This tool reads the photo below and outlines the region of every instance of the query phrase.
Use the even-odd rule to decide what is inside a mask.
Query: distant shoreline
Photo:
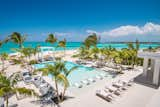
[[[109,42],[98,42],[102,44],[108,43],[107,44],[109,43],[116,44],[124,44],[131,43],[135,43],[137,42],[127,41],[123,42],[115,41],[111,41]],[[160,42],[138,42],[141,44],[160,44]],[[25,41],[25,43],[28,42],[28,43],[31,42],[38,42],[36,43],[40,42],[38,43],[42,42],[46,43],[43,41]],[[84,42],[80,42],[68,41],[68,43],[82,43]]]
[[[119,44],[124,44],[131,43],[135,43],[137,42],[132,42],[126,41],[128,42],[104,42],[102,43],[106,43]],[[138,42],[141,44],[160,44],[160,42]]]

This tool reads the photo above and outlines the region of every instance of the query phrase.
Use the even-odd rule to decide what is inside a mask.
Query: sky
[[[114,41],[135,41],[137,38],[141,41],[152,42],[150,41],[160,42],[160,0],[0,0],[0,39],[2,40],[13,32],[19,32],[23,35],[27,35],[27,41],[44,41],[49,33],[54,33],[59,40],[65,38],[69,41],[83,41],[89,34],[93,33],[97,33],[101,38],[101,42]]]

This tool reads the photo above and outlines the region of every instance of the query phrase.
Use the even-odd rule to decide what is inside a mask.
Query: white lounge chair
[[[100,76],[105,77],[107,77],[109,75],[102,73],[101,72]]]
[[[123,83],[115,82],[114,82],[111,84],[115,87],[119,88],[123,90],[127,90],[127,89]]]
[[[109,93],[103,92],[105,91],[97,90],[96,93],[96,95],[109,102],[113,101],[112,100],[112,95]]]
[[[75,83],[72,85],[78,88],[82,88],[82,85],[78,83]]]
[[[118,89],[118,88],[111,86],[105,86],[105,88],[110,90],[111,91],[117,91]]]
[[[120,95],[120,89],[112,86],[105,86],[105,88],[109,90],[109,91],[114,93],[116,95]]]
[[[128,80],[130,81],[124,80],[120,80],[117,82],[120,82],[127,86],[132,86],[133,84],[133,80]]]
[[[88,78],[87,80],[91,82],[96,82],[96,80],[92,78]]]
[[[95,78],[98,79],[103,79],[103,77],[99,75],[96,75]]]
[[[89,81],[85,80],[83,80],[80,82],[86,85],[89,85],[90,84]]]

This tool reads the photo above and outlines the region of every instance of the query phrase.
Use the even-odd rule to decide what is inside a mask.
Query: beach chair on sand
[[[85,80],[83,80],[80,82],[86,85],[89,85],[90,84],[89,81]]]
[[[78,88],[82,88],[82,85],[78,83],[75,83],[72,85]]]
[[[98,75],[96,75],[95,78],[98,79],[102,80],[104,78],[102,76]]]
[[[132,86],[133,84],[133,80],[127,80],[129,81],[125,80],[120,80],[117,82],[124,84],[126,86]]]
[[[97,90],[96,93],[96,95],[105,100],[109,102],[113,101],[112,100],[112,95],[109,93],[103,92],[105,91]]]
[[[108,90],[116,95],[120,95],[120,89],[112,86],[105,86],[106,90],[107,88]]]
[[[92,78],[88,78],[87,80],[91,82],[96,82],[96,80]]]
[[[112,85],[113,86],[122,90],[127,90],[127,89],[123,83],[117,82],[113,82]]]

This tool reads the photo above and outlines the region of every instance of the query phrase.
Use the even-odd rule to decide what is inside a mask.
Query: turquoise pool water
[[[70,69],[75,66],[78,66],[78,68],[71,73],[68,77],[69,80],[71,84],[78,83],[80,83],[81,80],[84,80],[90,78],[95,78],[96,75],[100,75],[104,74],[102,75],[107,75],[107,77],[112,77],[112,75],[108,73],[103,71],[99,71],[96,69],[90,67],[86,67],[82,65],[80,65],[70,62],[66,62],[66,68],[69,69]],[[48,64],[55,64],[52,62],[45,62],[47,63],[37,64],[34,65],[35,69],[43,68]],[[49,77],[52,77],[50,74]]]

